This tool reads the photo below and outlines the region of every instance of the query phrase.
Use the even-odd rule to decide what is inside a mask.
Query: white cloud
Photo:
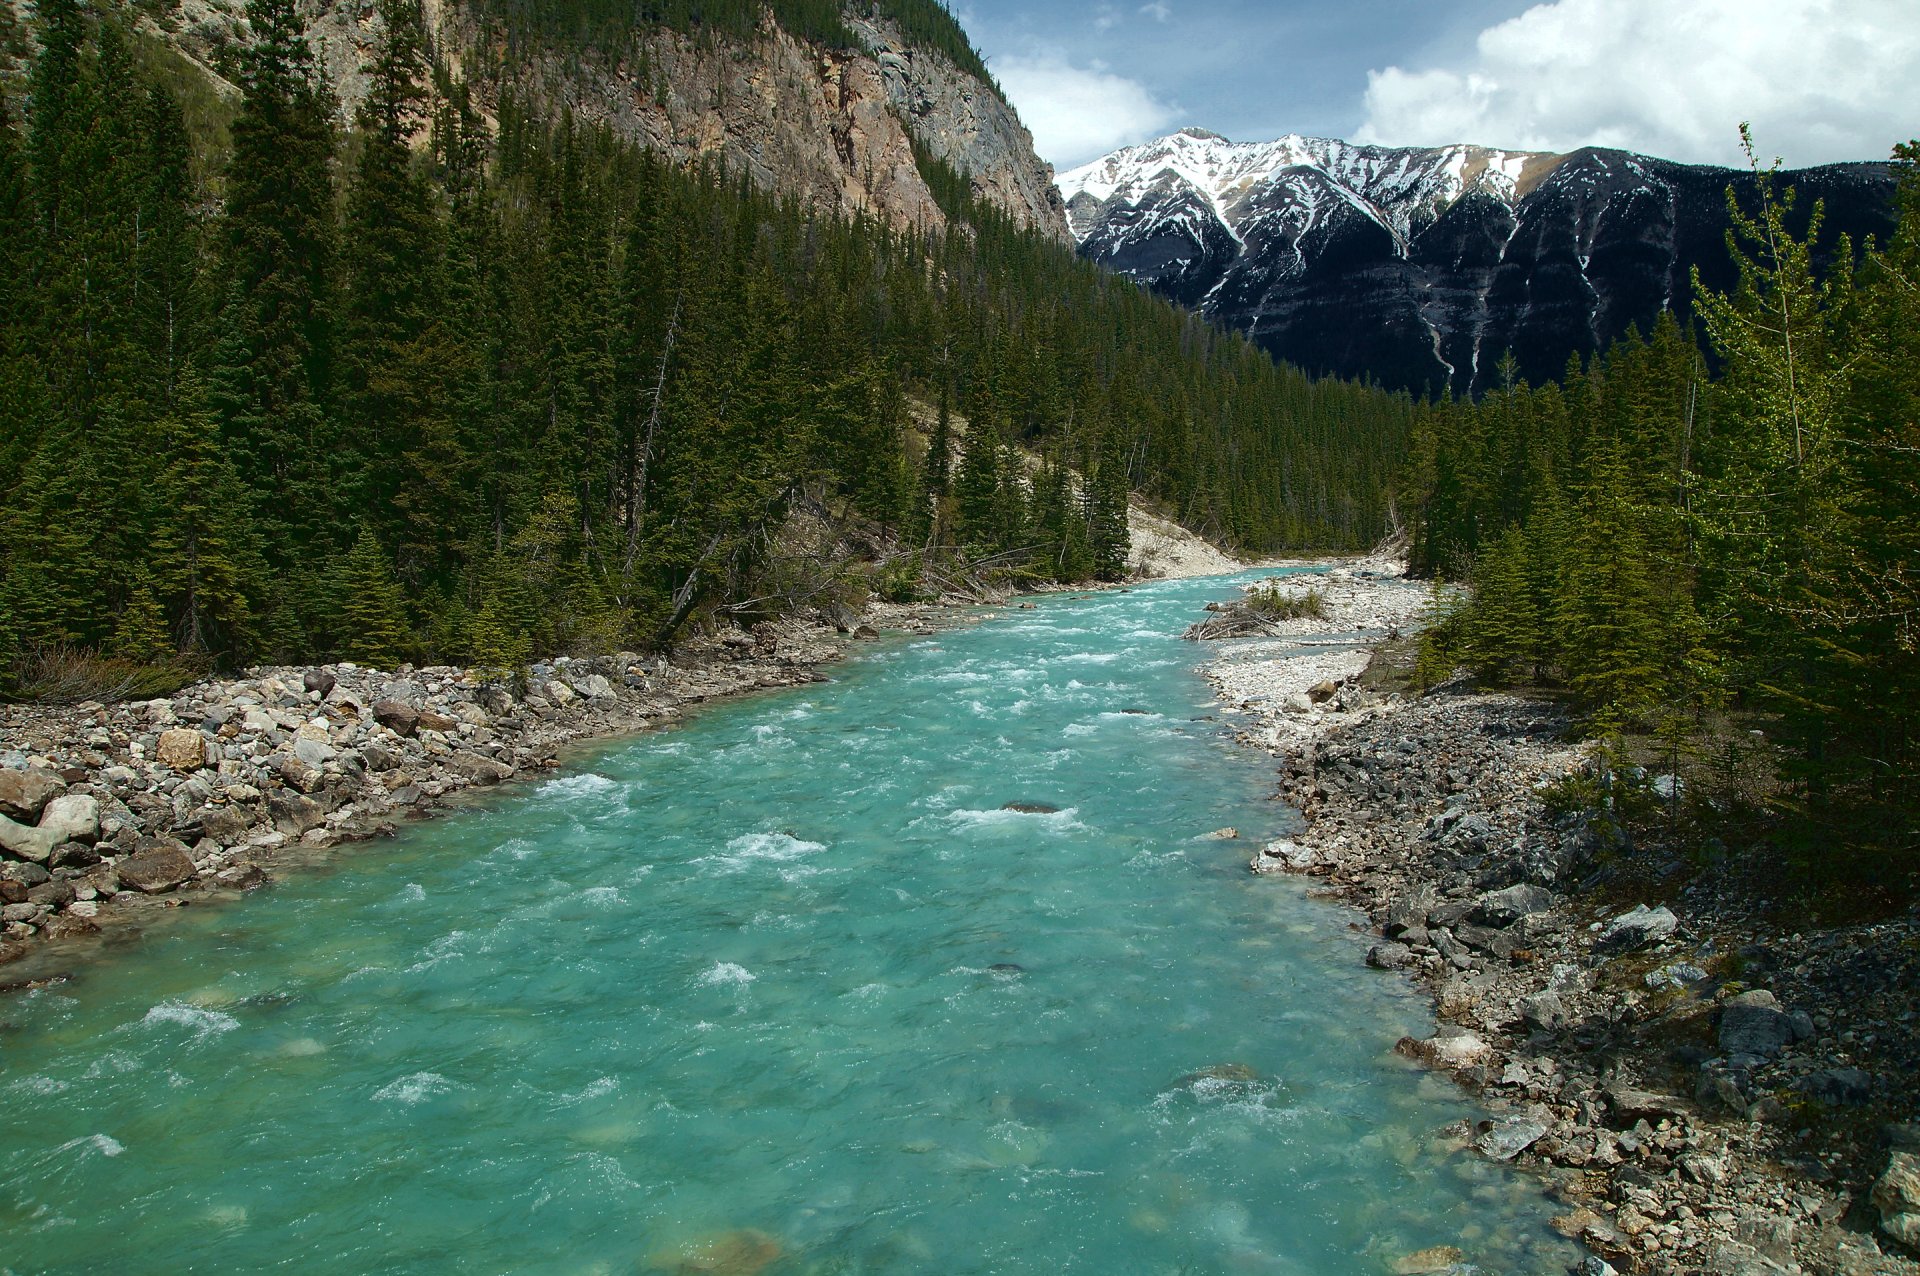
[[[1097,62],[1087,67],[1074,66],[1056,53],[1030,56],[1004,56],[993,60],[992,71],[1034,137],[1037,152],[1060,169],[1086,162],[1120,146],[1144,140],[1166,130],[1175,118],[1174,107],[1158,100],[1144,85],[1113,73]]]
[[[1096,31],[1104,32],[1113,28],[1121,22],[1121,17],[1111,4],[1102,4],[1097,8],[1093,23]]]
[[[1139,12],[1153,17],[1159,22],[1164,23],[1169,22],[1171,15],[1171,6],[1164,0],[1151,0],[1151,2],[1144,4],[1139,8]]]
[[[1585,145],[1616,146],[1688,162],[1739,163],[1738,123],[1751,120],[1763,161],[1781,155],[1790,166],[1886,157],[1891,144],[1920,133],[1920,19],[1912,0],[1555,0],[1481,32],[1468,65],[1415,70],[1392,67],[1370,73],[1359,140],[1407,146],[1467,142],[1526,149],[1566,150]]]

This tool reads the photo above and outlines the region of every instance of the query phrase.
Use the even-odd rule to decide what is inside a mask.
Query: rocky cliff
[[[1729,184],[1751,208],[1754,178],[1743,171],[1680,164],[1615,150],[1585,149],[1562,155],[1459,146],[1425,149],[1376,147],[1290,136],[1271,143],[1237,144],[1197,129],[1109,155],[1060,177],[1080,253],[1249,334],[1275,355],[1308,369],[1425,391],[1480,392],[1496,381],[1501,354],[1512,351],[1522,376],[1538,382],[1559,375],[1571,353],[1591,353],[1667,308],[1685,308],[1695,266],[1710,287],[1727,288],[1734,275],[1725,244]],[[1845,164],[1782,174],[1779,184],[1800,189],[1800,226],[1817,199],[1827,207],[1826,239],[1891,232],[1893,179],[1883,164]]]
[[[1049,167],[1035,155],[1030,135],[995,87],[967,72],[939,50],[917,46],[886,18],[849,8],[844,21],[859,47],[837,50],[796,38],[768,17],[745,36],[640,26],[620,56],[507,40],[465,0],[425,0],[437,58],[468,78],[483,109],[492,109],[504,87],[557,116],[563,109],[686,163],[710,156],[766,187],[792,193],[819,208],[876,214],[899,226],[940,227],[945,219],[915,164],[912,140],[971,178],[975,191],[1025,225],[1069,243],[1064,208]],[[198,66],[224,97],[238,96],[227,75],[245,38],[244,0],[181,0],[174,8],[140,17],[141,26]],[[362,71],[380,31],[375,5],[360,0],[301,0],[312,42],[348,118],[366,91]]]

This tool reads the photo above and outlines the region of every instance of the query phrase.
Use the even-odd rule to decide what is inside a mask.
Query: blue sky
[[[1034,132],[1041,155],[1063,169],[1122,145],[1195,124],[1240,140],[1264,140],[1290,131],[1411,146],[1460,141],[1517,148],[1563,150],[1587,144],[1620,146],[1691,162],[1737,163],[1739,122],[1752,120],[1764,159],[1779,155],[1791,166],[1884,156],[1893,142],[1920,134],[1920,7],[1910,0],[1378,0],[954,0],[955,12]]]

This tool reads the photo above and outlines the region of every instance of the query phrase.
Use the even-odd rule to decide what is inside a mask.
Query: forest
[[[1724,295],[1696,286],[1694,330],[1671,318],[1545,387],[1509,382],[1479,404],[1444,404],[1418,422],[1407,477],[1416,569],[1471,586],[1455,595],[1427,636],[1422,661],[1429,681],[1464,663],[1486,684],[1551,688],[1569,699],[1596,733],[1638,746],[1656,768],[1713,782],[1686,805],[1708,822],[1764,828],[1802,869],[1911,894],[1920,853],[1920,186],[1913,143],[1894,148],[1902,182],[1898,228],[1886,244],[1835,244],[1830,271],[1814,270],[1821,218],[1800,238],[1788,232],[1796,196],[1762,172],[1757,205],[1733,208],[1739,285]]]
[[[1011,223],[926,152],[917,158],[952,227],[931,235],[810,211],[720,170],[678,170],[598,129],[531,115],[503,89],[487,120],[428,42],[417,0],[387,0],[366,103],[343,128],[290,0],[252,0],[237,117],[218,148],[185,123],[178,94],[148,71],[120,18],[72,0],[45,0],[26,88],[0,106],[0,689],[17,698],[80,692],[97,666],[126,686],[177,684],[204,669],[277,661],[456,661],[510,669],[539,654],[669,646],[687,628],[815,604],[826,591],[914,596],[929,571],[987,563],[1019,580],[1113,578],[1124,570],[1129,490],[1210,537],[1255,550],[1365,546],[1384,532],[1416,405],[1362,386],[1313,381]],[[932,5],[892,4],[940,36]],[[861,562],[819,550],[851,539],[870,548]],[[658,21],[697,21],[701,13],[665,5]]]

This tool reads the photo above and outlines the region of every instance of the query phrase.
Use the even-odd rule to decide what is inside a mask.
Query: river
[[[87,964],[79,978],[0,1003],[0,1271],[632,1273],[1388,1273],[1410,1251],[1456,1245],[1481,1272],[1562,1271],[1570,1256],[1550,1234],[1536,1183],[1436,1145],[1432,1131],[1474,1112],[1450,1087],[1391,1056],[1398,1035],[1431,1030],[1429,1013],[1399,978],[1363,969],[1344,912],[1244,867],[1254,845],[1288,827],[1262,759],[1234,746],[1178,633],[1227,588],[1218,578],[1047,600],[935,638],[868,644],[826,684],[717,704],[684,726],[583,752],[566,773],[299,874],[241,903],[186,915]]]

